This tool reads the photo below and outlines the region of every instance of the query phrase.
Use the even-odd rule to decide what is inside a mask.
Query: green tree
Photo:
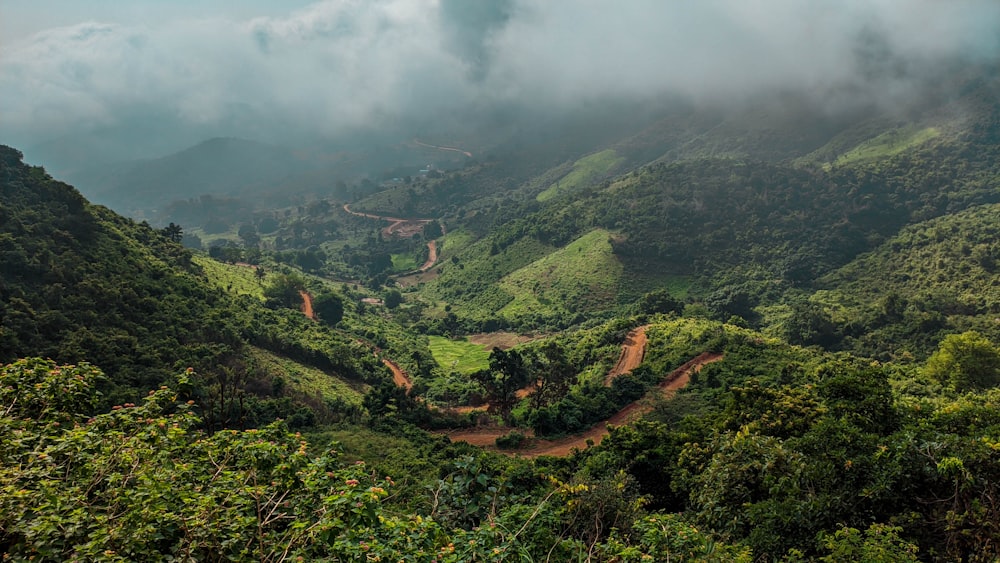
[[[659,313],[681,312],[685,304],[673,297],[670,292],[664,289],[660,289],[644,294],[639,303],[640,312],[648,314]]]
[[[918,547],[899,537],[902,528],[879,524],[872,524],[865,532],[852,528],[843,528],[832,534],[823,534],[821,538],[823,546],[830,553],[819,560],[828,563],[850,561],[875,561],[887,563],[915,563],[919,560],[917,556]]]
[[[242,241],[245,248],[257,248],[260,242],[260,236],[259,236],[256,228],[250,223],[245,223],[239,227],[238,235]]]
[[[941,383],[950,385],[959,391],[990,388],[1000,384],[1000,350],[987,338],[975,331],[970,331],[960,334],[952,334],[945,337],[940,344],[938,350],[929,358],[925,367],[925,373]]]
[[[402,295],[399,291],[395,289],[391,289],[385,293],[384,298],[384,303],[387,308],[391,310],[396,308],[402,303],[403,299]]]
[[[362,464],[343,464],[329,451],[310,456],[309,444],[277,423],[255,430],[203,433],[190,404],[176,402],[176,392],[166,387],[151,392],[140,404],[116,405],[109,413],[86,416],[94,402],[100,372],[89,366],[58,366],[50,361],[31,359],[0,368],[0,551],[13,560],[150,561],[197,560],[258,561],[297,560],[399,560],[402,555],[421,561],[498,560],[482,556],[489,546],[484,536],[470,545],[483,545],[474,553],[441,552],[450,542],[435,522],[386,514],[381,505],[393,483],[389,477],[377,477]]]
[[[302,302],[301,292],[305,290],[305,282],[300,276],[292,274],[280,274],[276,276],[272,276],[272,280],[264,289],[264,294],[267,299],[272,300],[280,306],[293,308],[299,307]]]
[[[792,307],[792,313],[783,326],[786,339],[792,344],[803,345],[817,345],[828,348],[837,344],[841,339],[840,331],[829,315],[822,306],[811,302],[797,302]]]
[[[527,365],[522,355],[515,350],[505,351],[494,346],[489,359],[490,369],[480,371],[472,375],[485,389],[491,412],[499,413],[507,424],[511,423],[510,413],[518,401],[516,392],[528,382],[529,372]]]
[[[161,229],[161,233],[170,240],[174,242],[179,243],[183,240],[184,236],[183,232],[182,227],[172,222],[168,226]]]
[[[342,320],[344,312],[344,306],[342,298],[338,295],[332,292],[328,292],[320,295],[314,299],[313,304],[314,311],[319,317],[321,321],[332,326],[337,324]]]
[[[428,240],[432,240],[441,237],[443,234],[443,229],[438,221],[429,221],[423,228],[423,232],[422,232],[424,239]]]
[[[535,409],[551,404],[565,396],[574,382],[578,371],[569,361],[562,347],[553,341],[549,341],[539,350],[539,354],[532,366],[532,372],[537,380],[537,388],[532,397],[532,404]]]

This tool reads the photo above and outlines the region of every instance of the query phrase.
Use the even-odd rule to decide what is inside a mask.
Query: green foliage
[[[256,367],[269,375],[272,382],[272,392],[280,396],[283,392],[310,401],[320,400],[325,405],[360,405],[362,397],[368,386],[357,381],[351,381],[307,365],[302,364],[263,349],[253,347],[250,355]]]
[[[208,258],[202,254],[194,254],[191,260],[201,268],[202,272],[209,282],[215,287],[226,290],[229,294],[241,295],[245,294],[264,300],[262,277],[257,275],[257,269],[244,266],[227,264]]]
[[[264,289],[264,296],[279,306],[297,309],[302,303],[302,297],[300,293],[305,290],[305,281],[301,276],[294,274],[278,274],[271,276],[271,280]]]
[[[644,294],[639,304],[639,308],[640,312],[645,314],[668,313],[679,313],[683,308],[684,303],[673,297],[669,291],[664,289],[660,289]]]
[[[876,561],[890,563],[914,563],[920,560],[917,557],[918,547],[900,538],[899,534],[903,528],[879,524],[873,524],[863,532],[855,528],[842,528],[833,534],[827,534],[822,539],[823,547],[830,552],[819,560],[831,563],[849,561]]]
[[[660,561],[689,561],[727,563],[750,563],[753,559],[749,548],[721,542],[712,535],[701,531],[675,514],[654,514],[636,521],[629,533],[637,540],[627,543],[619,539],[621,533],[615,534],[604,548],[604,556],[616,561],[631,562]]]
[[[403,301],[402,295],[398,290],[394,289],[390,289],[384,294],[383,299],[385,305],[389,310],[396,309]]]
[[[512,273],[500,280],[498,288],[514,297],[498,313],[514,322],[528,318],[535,318],[537,322],[546,322],[564,326],[574,319],[574,315],[581,312],[608,309],[616,302],[622,267],[613,255],[608,231],[595,230],[575,240],[566,246]]]
[[[995,284],[994,259],[1000,256],[996,241],[1000,228],[996,218],[1000,215],[1000,206],[990,203],[909,226],[874,250],[820,280],[822,290],[812,298],[830,310],[842,309],[843,320],[838,323],[850,339],[844,342],[854,351],[883,358],[914,356],[921,358],[929,356],[946,333],[974,329],[994,339],[1000,334],[992,320],[1000,309],[1000,294]]]
[[[437,336],[428,336],[428,344],[435,361],[445,372],[455,372],[466,375],[489,368],[490,351],[480,345],[469,342],[467,338],[453,339]]]
[[[866,141],[837,157],[832,166],[841,166],[883,159],[898,155],[909,149],[916,147],[933,139],[940,135],[940,131],[933,127],[921,128],[912,127],[888,131]]]
[[[15,397],[4,391],[0,456],[0,543],[6,555],[18,558],[109,560],[166,560],[174,558],[256,560],[286,557],[321,558],[354,558],[367,551],[431,555],[439,547],[434,524],[383,516],[380,505],[392,480],[372,477],[362,465],[342,466],[331,453],[309,457],[307,443],[277,424],[245,432],[228,431],[207,435],[193,429],[199,424],[187,405],[174,403],[175,393],[166,388],[153,392],[139,405],[116,406],[113,411],[86,419],[51,406],[44,420],[30,420],[39,399],[44,401],[48,390],[73,381],[84,393],[97,375],[94,370],[30,360],[2,370],[5,391],[12,381],[20,387]],[[32,391],[19,386],[40,378]]]
[[[313,301],[313,309],[321,321],[331,326],[335,326],[343,319],[344,313],[344,305],[343,300],[338,294],[331,292],[325,292],[316,297]]]
[[[107,395],[134,400],[141,389],[157,386],[169,377],[171,365],[206,367],[223,363],[242,347],[238,335],[226,330],[226,323],[212,322],[216,318],[236,315],[227,299],[202,280],[189,252],[160,232],[115,215],[105,208],[90,205],[72,188],[49,177],[44,170],[23,165],[19,152],[0,146],[0,267],[0,362],[32,354],[67,362],[89,361],[102,366],[109,376]]]
[[[925,372],[931,378],[951,386],[960,391],[989,388],[1000,384],[1000,351],[991,341],[975,331],[946,336],[935,353],[927,361]]]
[[[505,351],[494,347],[489,358],[489,369],[473,373],[471,377],[481,384],[485,391],[487,400],[490,405],[490,411],[499,413],[507,424],[511,423],[510,413],[517,401],[516,391],[528,383],[529,372],[524,357],[516,350]]]
[[[538,202],[544,202],[561,195],[574,192],[590,183],[594,183],[607,175],[626,159],[619,157],[615,150],[608,149],[577,160],[567,174],[536,196]]]
[[[25,423],[48,423],[71,422],[76,418],[89,414],[97,404],[94,388],[104,379],[103,373],[88,364],[76,366],[58,366],[51,360],[33,358],[20,360],[4,367],[0,373],[0,403],[6,415]]]
[[[398,272],[406,272],[416,270],[419,265],[417,257],[411,254],[391,254],[392,266],[392,270]]]
[[[521,447],[528,438],[522,432],[513,431],[505,435],[496,438],[495,443],[498,449],[517,449]]]
[[[0,362],[35,353],[63,362],[94,362],[109,374],[102,384],[102,404],[134,402],[146,390],[170,381],[174,370],[194,367],[197,372],[185,392],[199,399],[201,421],[209,427],[262,425],[281,416],[296,426],[348,416],[357,411],[359,399],[343,400],[331,390],[343,378],[358,382],[382,371],[366,347],[307,319],[298,310],[270,310],[262,307],[263,285],[251,268],[230,266],[192,255],[163,233],[117,216],[104,208],[89,205],[70,187],[52,180],[41,169],[24,166],[19,152],[1,148],[3,182],[0,194],[0,240],[4,241],[0,263]],[[298,308],[301,277],[272,275],[271,294]],[[313,374],[319,369],[328,384],[288,385],[289,374],[283,362],[302,364],[292,370]],[[250,344],[282,358],[268,356],[258,362]]]
[[[841,330],[832,319],[830,315],[821,305],[811,302],[797,302],[792,307],[791,314],[784,324],[783,333],[788,342],[799,345],[816,345],[826,348],[830,348],[839,343],[842,338]]]
[[[445,235],[439,221],[433,220],[435,221],[429,221],[423,228],[422,233],[423,239],[430,240],[436,239]]]

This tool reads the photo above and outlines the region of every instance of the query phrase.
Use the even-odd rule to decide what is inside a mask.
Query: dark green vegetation
[[[89,204],[72,188],[48,177],[42,169],[22,165],[18,151],[2,148],[2,197],[0,238],[3,242],[0,285],[0,361],[9,362],[30,352],[62,362],[90,361],[101,365],[108,377],[103,404],[131,401],[172,378],[177,370],[193,366],[201,375],[193,382],[207,421],[213,424],[251,426],[306,409],[308,419],[333,416],[339,406],[336,402],[313,404],[311,409],[294,397],[294,390],[272,392],[280,383],[255,364],[250,345],[320,368],[330,376],[358,382],[376,381],[385,376],[383,370],[349,337],[322,329],[292,309],[268,309],[255,295],[233,295],[210,283],[189,253],[165,233],[117,216],[107,209]],[[297,292],[280,296],[297,307],[301,300]]]
[[[281,209],[249,209],[235,221],[221,198],[188,201],[196,225],[158,229],[117,216],[3,148],[0,213],[0,362],[0,472],[0,549],[15,557],[43,559],[400,559],[453,561],[656,560],[987,561],[999,558],[1000,403],[1000,103],[995,81],[964,78],[955,96],[922,102],[889,118],[870,111],[833,119],[788,100],[739,113],[711,114],[682,107],[659,112],[641,127],[622,124],[593,135],[554,134],[519,150],[499,148],[463,162],[461,169],[333,188],[322,197]],[[637,417],[592,448],[574,438],[627,408]],[[675,395],[656,390],[678,367],[696,358],[710,358]],[[646,340],[630,373],[610,375],[626,342]],[[563,457],[530,457],[546,448],[564,442],[580,448]],[[454,442],[427,429],[487,442],[486,451]],[[194,231],[209,250],[204,254],[178,245]],[[417,219],[402,238],[399,223],[358,214]],[[494,349],[490,333],[503,329],[520,333]],[[438,260],[425,272],[408,272],[428,259],[433,240]],[[401,370],[393,384],[387,364]],[[315,319],[306,318],[305,292]]]

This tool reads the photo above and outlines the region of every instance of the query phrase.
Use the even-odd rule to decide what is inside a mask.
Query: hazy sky
[[[670,93],[712,99],[761,93],[774,88],[807,91],[836,105],[848,97],[892,97],[904,94],[915,75],[959,59],[994,60],[1000,53],[1000,3],[996,0],[700,0],[693,2],[658,0],[273,0],[0,0],[0,142],[31,143],[90,128],[118,127],[153,119],[184,127],[225,129],[254,120],[329,136],[351,127],[376,126],[493,106],[557,109],[611,96],[634,98]]]

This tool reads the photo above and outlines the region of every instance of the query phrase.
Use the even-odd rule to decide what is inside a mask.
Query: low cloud
[[[3,48],[0,60],[0,121],[6,142],[36,142],[79,130],[123,126],[151,115],[180,127],[197,127],[228,135],[275,130],[333,136],[348,130],[385,127],[496,107],[556,110],[607,98],[643,99],[668,94],[719,102],[779,90],[807,92],[835,106],[849,96],[868,102],[901,97],[926,73],[960,61],[991,61],[1000,54],[1000,4],[992,0],[703,0],[691,4],[657,0],[548,2],[543,0],[506,0],[483,4],[456,0],[328,0],[279,17],[173,19],[141,25],[91,22],[47,30]]]

